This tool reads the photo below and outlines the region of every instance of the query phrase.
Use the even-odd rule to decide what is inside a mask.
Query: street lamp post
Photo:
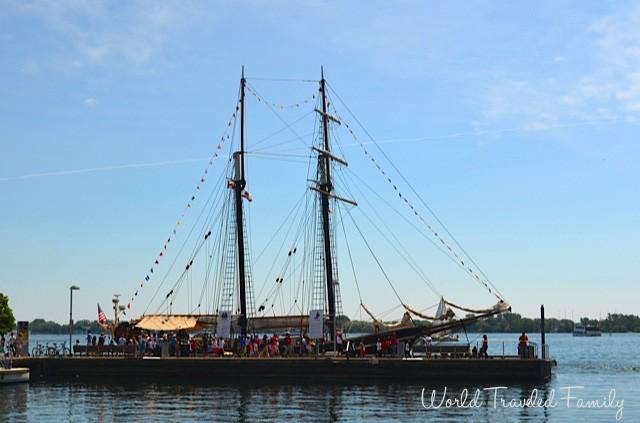
[[[77,285],[74,285],[70,286],[70,308],[69,329],[69,349],[71,356],[73,353],[72,347],[73,348],[72,344],[73,322],[72,314],[73,304],[73,292],[74,290],[78,290],[80,289]]]

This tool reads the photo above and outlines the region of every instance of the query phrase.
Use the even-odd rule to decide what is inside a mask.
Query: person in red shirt
[[[392,355],[397,355],[398,351],[397,350],[398,342],[396,332],[393,332],[390,341],[390,345],[391,351],[390,351]]]
[[[519,338],[518,349],[519,355],[522,359],[526,357],[526,353],[528,342],[528,338],[524,331]]]
[[[389,352],[390,343],[389,339],[384,338],[386,339],[383,340],[382,347],[383,355],[387,355]]]

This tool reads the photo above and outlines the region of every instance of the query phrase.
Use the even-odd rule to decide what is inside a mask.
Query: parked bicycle
[[[47,349],[45,345],[40,343],[37,343],[36,347],[33,348],[31,354],[32,352],[32,356],[36,357],[44,355],[47,353]]]
[[[56,343],[52,343],[52,347],[47,342],[47,355],[50,356],[67,356],[71,354],[70,350],[66,346],[66,342],[61,342],[63,343],[59,345]]]

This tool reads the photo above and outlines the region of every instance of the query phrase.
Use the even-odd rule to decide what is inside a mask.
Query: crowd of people
[[[114,336],[102,333],[95,334],[87,330],[85,354],[102,354],[112,352],[111,346],[128,347],[126,351],[141,356],[209,356],[218,357],[228,355],[247,357],[284,357],[309,355],[335,349],[337,354],[352,357],[365,357],[367,351],[364,343],[345,342],[341,332],[337,332],[335,341],[331,342],[325,337],[319,340],[311,339],[307,336],[293,337],[288,333],[282,335],[244,336],[234,339],[205,334],[191,336],[185,332],[133,333]],[[0,333],[0,356],[10,355],[15,356],[27,355],[21,335],[13,332],[7,337]],[[376,339],[375,354],[379,357],[390,357],[400,355],[398,339],[394,331],[389,337]],[[480,349],[473,347],[470,357],[488,359],[488,337],[484,333]],[[529,357],[528,336],[523,332],[518,340],[518,355],[522,358]],[[403,343],[404,357],[413,357],[412,343],[408,341]],[[425,337],[427,358],[429,355],[430,337]],[[82,344],[77,339],[76,347]]]
[[[11,356],[19,356],[28,355],[28,353],[25,349],[24,343],[22,337],[20,333],[11,332],[7,339],[4,334],[0,334],[0,356],[10,355]]]
[[[91,355],[100,355],[112,352],[112,348],[104,348],[108,346],[130,346],[127,351],[133,350],[137,356],[215,356],[234,355],[244,357],[281,357],[310,355],[317,352],[322,353],[328,349],[329,342],[326,337],[317,341],[306,336],[296,338],[287,333],[283,335],[244,336],[234,339],[225,338],[206,333],[195,335],[190,335],[185,332],[131,333],[113,337],[103,334],[93,334],[88,330],[86,337],[86,348],[75,348],[75,350]],[[336,340],[337,351],[342,351],[342,336],[340,333]],[[78,339],[75,346],[80,347],[81,343]]]

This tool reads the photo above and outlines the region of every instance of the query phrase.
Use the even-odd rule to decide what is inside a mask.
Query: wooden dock
[[[183,383],[195,382],[228,383],[248,378],[259,382],[348,383],[469,383],[540,383],[550,379],[554,362],[548,359],[497,358],[487,359],[434,359],[368,358],[302,357],[280,358],[198,358],[192,357],[174,358],[89,357],[45,358],[16,358],[13,365],[30,368],[31,380],[54,381],[76,381],[94,382],[108,379],[169,381]]]

